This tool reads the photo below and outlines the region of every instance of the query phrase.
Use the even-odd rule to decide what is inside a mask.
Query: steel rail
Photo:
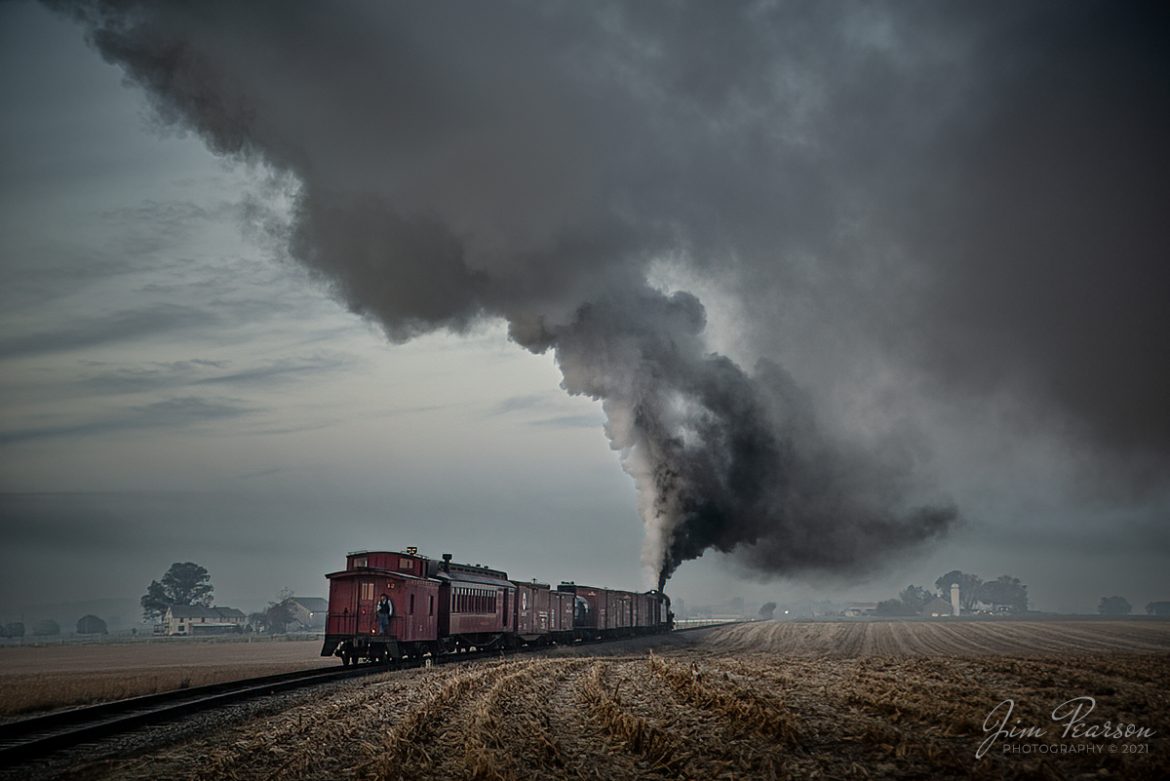
[[[0,764],[41,756],[75,745],[127,731],[142,726],[157,724],[197,712],[272,693],[381,672],[386,669],[372,666],[341,668],[332,666],[175,690],[60,711],[0,725]]]

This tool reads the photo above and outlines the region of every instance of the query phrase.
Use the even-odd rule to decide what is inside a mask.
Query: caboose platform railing
[[[359,627],[359,614],[342,612],[340,613],[329,613],[327,625],[331,634],[350,635],[362,634],[375,640],[379,637],[394,639],[401,637],[403,632],[405,617],[397,615],[391,617],[388,635],[377,635],[378,625],[376,615],[370,618],[365,626]]]

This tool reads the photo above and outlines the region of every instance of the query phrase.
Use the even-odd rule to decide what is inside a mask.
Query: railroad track
[[[176,690],[61,711],[0,725],[0,765],[9,765],[14,762],[44,756],[69,747],[128,731],[139,727],[167,722],[193,713],[268,694],[386,671],[386,666],[366,665],[352,668],[327,667]]]
[[[61,750],[139,728],[168,722],[202,711],[279,692],[390,671],[434,664],[457,663],[502,656],[499,650],[486,650],[427,659],[412,659],[391,664],[371,663],[348,667],[332,666],[176,690],[65,710],[0,725],[0,766],[45,756]],[[679,632],[709,629],[723,624],[714,624],[674,630]],[[519,651],[525,653],[542,650],[533,648]]]

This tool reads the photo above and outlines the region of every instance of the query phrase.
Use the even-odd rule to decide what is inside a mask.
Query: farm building
[[[328,602],[324,598],[304,597],[292,597],[287,603],[293,620],[303,631],[324,630],[328,609]]]
[[[928,602],[921,611],[921,615],[925,617],[941,617],[954,615],[954,611],[951,602],[937,597]]]
[[[175,605],[168,608],[161,625],[162,633],[171,636],[185,636],[242,632],[246,621],[246,615],[238,609],[226,607],[183,606]]]
[[[877,602],[852,602],[847,604],[840,614],[846,617],[858,617],[872,615],[876,614]]]

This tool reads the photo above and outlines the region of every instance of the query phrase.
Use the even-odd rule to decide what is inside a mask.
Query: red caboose
[[[373,661],[395,659],[438,650],[440,581],[427,577],[428,560],[411,549],[407,552],[363,551],[348,554],[346,570],[328,574],[330,596],[322,656],[338,655],[346,665],[364,657]],[[376,611],[381,594],[386,594],[392,606],[392,614],[387,633],[380,632]]]

